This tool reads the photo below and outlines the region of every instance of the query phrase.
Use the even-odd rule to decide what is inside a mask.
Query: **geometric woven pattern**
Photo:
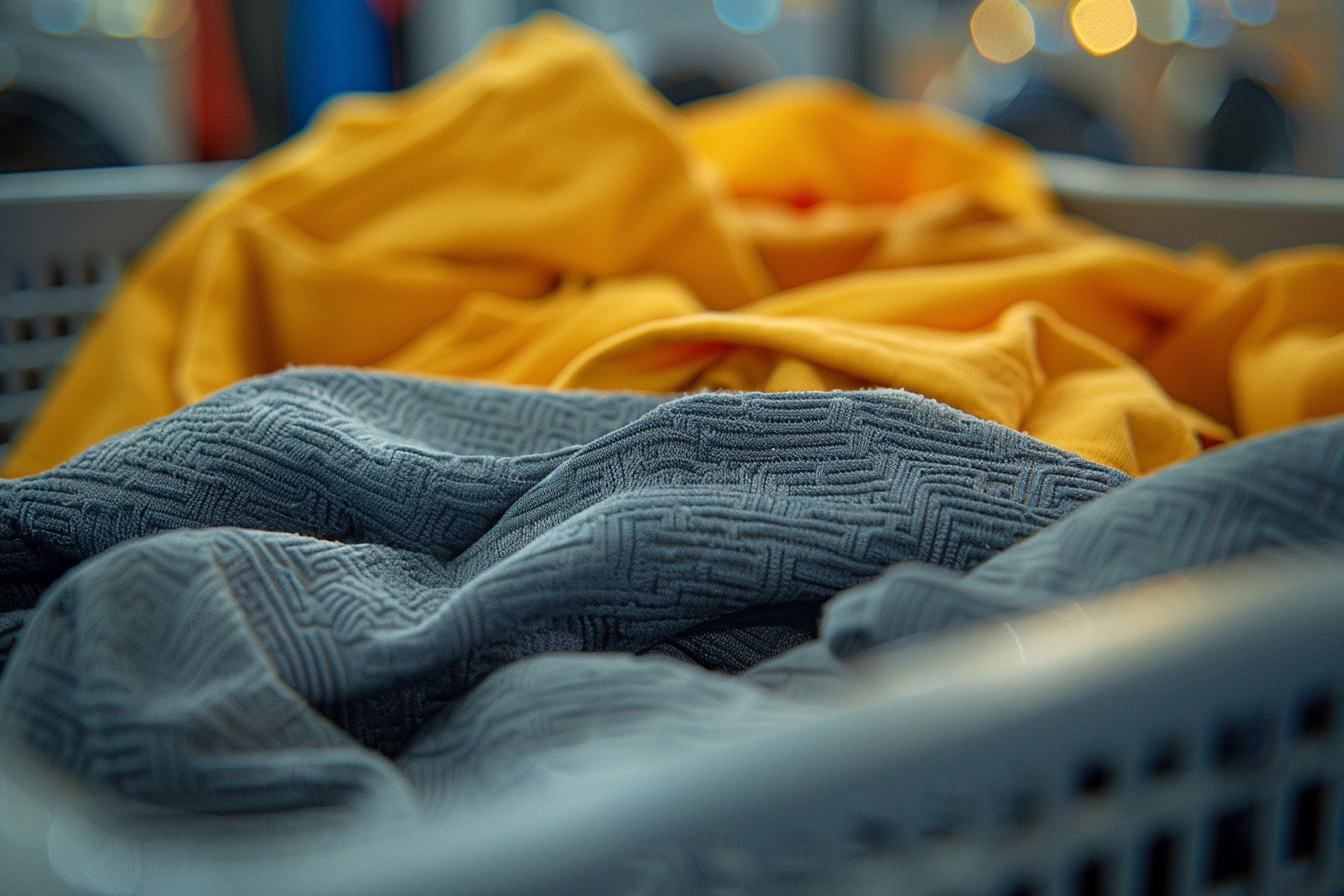
[[[646,651],[704,624],[765,608],[812,606],[902,560],[967,570],[1128,478],[1007,429],[899,391],[757,394],[703,393],[670,400],[649,396],[528,391],[333,370],[306,370],[255,379],[97,446],[51,472],[0,483],[0,609],[18,638],[0,681],[0,719],[5,729],[85,778],[155,802],[213,812],[341,803],[359,795],[400,801],[411,790],[392,762],[417,733],[495,670],[522,657],[552,651]],[[763,660],[785,646],[743,640]]]
[[[991,559],[967,574],[927,564],[902,564],[829,603],[823,623],[824,638],[839,657],[868,647],[1002,612],[1037,609],[1062,600],[1115,588],[1145,578],[1215,564],[1254,552],[1311,553],[1313,546],[1344,542],[1344,417],[1232,444],[1128,484]]]

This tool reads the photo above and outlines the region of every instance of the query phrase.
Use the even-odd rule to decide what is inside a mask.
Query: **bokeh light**
[[[1062,55],[1078,50],[1078,45],[1068,21],[1068,10],[1066,0],[1024,0],[1033,18],[1035,33],[1035,48],[1048,54]]]
[[[141,33],[143,37],[158,40],[168,39],[181,30],[192,19],[192,5],[190,0],[150,0],[148,12],[146,13]]]
[[[1317,75],[1313,68],[1290,43],[1280,39],[1273,39],[1265,45],[1262,52],[1248,57],[1246,64],[1247,73],[1282,95],[1289,96],[1316,79]]]
[[[81,30],[89,20],[93,12],[91,0],[34,0],[31,13],[32,21],[35,27],[45,32],[58,35],[71,35]]]
[[[1254,25],[1266,24],[1273,19],[1277,11],[1277,0],[1226,0],[1230,16],[1243,24]]]
[[[95,17],[98,29],[103,33],[114,37],[127,38],[139,35],[144,27],[148,12],[153,4],[152,0],[97,0]]]
[[[1076,37],[1081,45],[1092,54],[1100,56],[1115,52],[1128,45],[1137,34],[1137,19],[1135,9],[1129,0],[1078,0],[1071,9],[1070,20]]]
[[[1160,44],[1168,44],[1177,42],[1184,38],[1189,27],[1190,13],[1188,0],[1133,0],[1139,32],[1148,40]]]
[[[978,52],[987,59],[1002,64],[1010,63],[1025,56],[1035,46],[1035,29],[1031,13],[1019,0],[982,0],[972,15],[970,22],[971,38]]]
[[[1226,4],[1220,0],[1190,0],[1190,20],[1184,40],[1192,46],[1203,48],[1211,48],[1223,46],[1232,38],[1235,26],[1227,10]]]
[[[781,0],[714,0],[713,6],[721,21],[733,29],[747,33],[759,33],[769,29],[777,23],[780,17],[782,7]]]
[[[64,36],[74,35],[88,28],[109,37],[165,39],[177,33],[191,18],[191,0],[33,0],[31,10],[32,25],[46,33]]]

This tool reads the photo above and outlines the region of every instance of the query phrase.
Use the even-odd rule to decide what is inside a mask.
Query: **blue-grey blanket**
[[[1344,423],[1332,422],[1234,446],[1140,481],[906,392],[702,394],[679,398],[528,391],[318,369],[248,381],[171,416],[103,443],[51,472],[0,484],[0,732],[94,783],[163,805],[214,812],[384,801],[452,810],[552,775],[773,723],[778,708],[832,695],[846,686],[844,658],[862,649],[993,613],[1009,612],[1262,548],[1344,539]],[[816,613],[828,599],[817,641]]]

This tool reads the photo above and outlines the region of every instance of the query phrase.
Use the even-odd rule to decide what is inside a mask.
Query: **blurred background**
[[[934,102],[1017,133],[1039,147],[1140,164],[1344,176],[1344,3],[1339,0],[560,0],[550,3],[527,0],[0,0],[0,172],[248,157],[300,129],[328,96],[350,90],[391,90],[420,81],[469,52],[488,31],[546,8],[562,11],[606,33],[642,74],[674,103],[686,103],[782,75],[819,74],[849,79],[881,96]]]

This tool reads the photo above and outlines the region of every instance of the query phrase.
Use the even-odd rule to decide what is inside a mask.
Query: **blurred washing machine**
[[[861,11],[859,0],[560,0],[548,4],[531,0],[420,0],[404,26],[408,70],[412,79],[420,79],[456,61],[471,50],[491,29],[516,22],[544,8],[564,13],[608,35],[641,74],[674,102],[685,102],[728,91],[782,75],[824,75],[863,81]]]
[[[180,45],[190,27],[190,0],[0,0],[0,171],[71,168],[184,161],[191,157]]]

